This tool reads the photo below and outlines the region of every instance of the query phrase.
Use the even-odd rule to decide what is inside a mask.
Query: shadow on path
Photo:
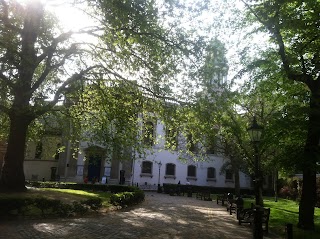
[[[153,193],[147,192],[145,202],[132,208],[118,211],[110,212],[102,216],[84,218],[62,219],[46,219],[34,221],[20,221],[10,222],[0,225],[0,238],[17,239],[25,239],[60,238],[77,239],[88,238],[92,239],[107,238],[118,239],[135,238],[157,238],[161,239],[200,238],[233,238],[242,239],[252,238],[252,233],[249,226],[239,226],[237,221],[235,215],[230,215],[223,206],[218,205],[212,201],[204,201],[192,198]],[[277,238],[269,235],[263,238]]]

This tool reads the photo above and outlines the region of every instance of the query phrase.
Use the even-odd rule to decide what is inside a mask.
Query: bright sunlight
[[[92,26],[94,25],[94,21],[86,15],[76,2],[77,1],[71,0],[17,0],[18,3],[24,4],[28,2],[38,2],[44,4],[46,9],[47,10],[52,13],[57,17],[59,21],[59,25],[61,25],[65,31],[70,31],[68,30],[76,31],[86,27]]]

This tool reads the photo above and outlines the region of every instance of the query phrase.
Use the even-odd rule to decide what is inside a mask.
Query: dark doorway
[[[101,156],[91,156],[89,157],[88,170],[88,181],[92,181],[95,177],[95,181],[99,181],[100,180],[101,164]]]

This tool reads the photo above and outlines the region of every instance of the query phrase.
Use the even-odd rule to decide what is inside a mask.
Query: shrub
[[[57,213],[58,216],[63,217],[68,217],[72,215],[74,211],[73,206],[69,204],[60,203],[57,208],[54,209],[54,212]]]
[[[92,198],[90,199],[86,199],[88,200],[81,201],[81,205],[82,204],[89,206],[89,208],[95,211],[96,211],[102,207],[102,199],[98,198]]]
[[[296,200],[298,196],[298,190],[296,188],[288,187],[290,186],[285,186],[281,188],[279,192],[279,196],[287,199]]]
[[[88,212],[88,207],[84,206],[83,204],[76,201],[74,201],[73,204],[73,212],[77,214],[83,215]]]
[[[60,200],[56,200],[44,198],[35,198],[32,203],[33,203],[34,206],[40,209],[43,217],[44,217],[50,212],[48,211],[54,212],[59,211],[59,207],[60,208],[62,203],[61,202]]]
[[[110,203],[113,205],[118,206],[125,207],[137,204],[143,201],[144,201],[145,196],[143,191],[141,190],[136,189],[134,192],[125,192],[113,194],[110,198]]]
[[[24,213],[28,210],[28,206],[33,203],[31,198],[21,198],[9,197],[7,198],[2,198],[0,201],[0,210],[2,215],[24,215]]]

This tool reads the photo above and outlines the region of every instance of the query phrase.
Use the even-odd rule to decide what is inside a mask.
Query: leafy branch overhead
[[[205,41],[202,37],[197,36],[196,31],[179,26],[179,18],[175,18],[176,14],[181,14],[184,8],[173,1],[163,3],[151,0],[126,1],[72,1],[72,4],[82,10],[86,17],[94,19],[94,25],[75,31],[64,31],[59,25],[56,19],[40,1],[29,1],[25,2],[0,0],[0,90],[1,94],[0,105],[1,122],[5,123],[8,127],[2,127],[1,135],[8,135],[8,145],[0,180],[0,187],[21,191],[24,187],[23,164],[25,147],[28,133],[33,131],[38,121],[44,122],[50,112],[62,111],[74,123],[73,135],[81,136],[85,126],[87,131],[94,130],[100,138],[96,141],[113,140],[120,144],[133,144],[136,139],[133,135],[138,135],[137,112],[140,111],[155,111],[162,107],[152,99],[159,98],[163,102],[175,99],[174,87],[178,87],[177,81],[178,75],[188,76],[188,72],[197,68]],[[105,129],[114,125],[117,127],[117,137],[110,137],[113,133]],[[177,98],[176,102],[183,101]],[[12,175],[18,175],[14,179]]]

